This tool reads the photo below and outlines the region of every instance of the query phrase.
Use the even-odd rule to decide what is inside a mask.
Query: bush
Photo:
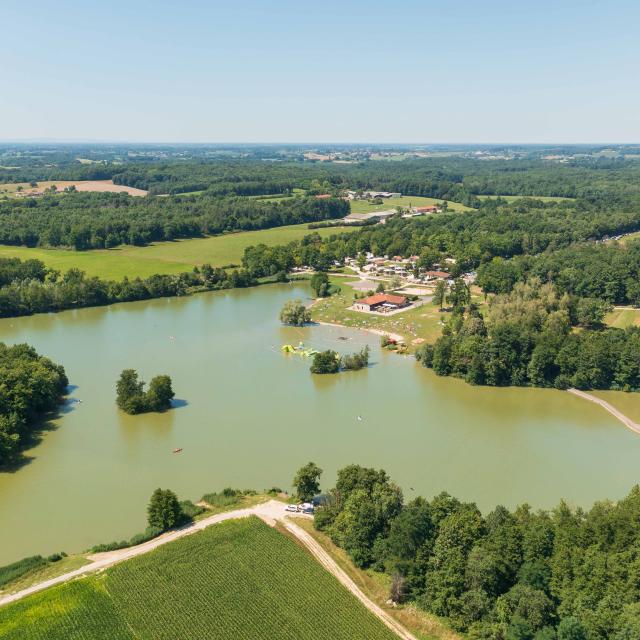
[[[242,491],[230,488],[226,488],[219,492],[208,493],[202,496],[201,500],[214,508],[224,508],[236,505],[241,502],[243,495]]]
[[[196,505],[190,500],[185,500],[179,502],[182,516],[181,519],[184,522],[188,522],[192,521],[195,517],[203,513],[205,510],[203,507]]]
[[[90,553],[99,553],[113,551],[138,545],[157,537],[163,533],[162,529],[155,527],[148,527],[145,531],[134,535],[129,540],[113,541],[109,543],[104,543],[96,545],[90,548]]]
[[[310,370],[313,374],[330,374],[339,372],[340,363],[340,359],[337,353],[332,350],[325,350],[327,351],[320,352],[315,355]]]
[[[367,344],[362,350],[353,354],[344,356],[341,361],[342,368],[346,370],[359,370],[368,366],[369,360],[369,348]]]
[[[153,527],[148,527],[144,532],[136,534],[129,540],[127,546],[135,546],[141,544],[150,540],[157,537],[163,533],[161,529]]]
[[[53,563],[60,561],[60,560],[68,555],[64,552],[58,552],[60,553],[56,553],[52,554],[46,558],[48,562]]]
[[[6,566],[0,567],[0,587],[10,583],[31,572],[48,564],[48,560],[39,555],[27,557]]]

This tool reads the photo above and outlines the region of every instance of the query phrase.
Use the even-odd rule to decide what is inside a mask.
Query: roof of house
[[[429,205],[431,206],[415,207],[415,211],[418,212],[422,212],[438,210],[436,205]]]
[[[452,276],[448,273],[443,271],[428,271],[424,274],[427,276],[438,278],[443,278],[447,279],[451,277]]]
[[[370,296],[359,301],[361,303],[369,305],[373,305],[387,303],[396,304],[398,305],[406,303],[406,299],[404,296],[400,296],[388,294],[381,294],[383,293]]]
[[[325,194],[321,194],[315,195],[315,198],[318,199],[322,199],[331,198],[332,196],[331,194],[327,193]]]

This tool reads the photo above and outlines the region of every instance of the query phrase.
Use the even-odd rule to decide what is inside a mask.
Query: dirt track
[[[574,395],[598,404],[611,414],[628,428],[636,433],[640,434],[640,425],[633,421],[608,402],[604,400],[592,395],[574,388],[571,388],[567,390]]]
[[[0,597],[0,606],[14,602],[34,593],[85,575],[97,572],[115,564],[148,552],[162,545],[226,520],[248,517],[252,515],[259,517],[272,527],[278,521],[306,547],[322,566],[338,579],[362,604],[385,624],[394,633],[404,640],[418,640],[381,608],[367,597],[343,570],[335,562],[331,557],[311,536],[288,517],[283,503],[273,500],[249,508],[241,509],[211,516],[176,530],[171,531],[138,546],[89,556],[92,562],[78,569],[37,584],[18,592]]]

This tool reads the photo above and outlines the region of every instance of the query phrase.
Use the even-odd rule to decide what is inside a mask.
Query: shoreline
[[[640,425],[632,420],[627,416],[617,409],[607,401],[585,392],[574,388],[570,388],[566,390],[573,395],[584,399],[599,405],[600,406],[612,415],[629,429],[640,436]]]
[[[388,332],[378,329],[372,328],[350,327],[350,326],[337,323],[315,320],[314,323],[318,325],[329,326],[353,330],[361,331],[374,334],[380,336],[388,336],[398,342],[407,343],[402,335],[396,333]]]

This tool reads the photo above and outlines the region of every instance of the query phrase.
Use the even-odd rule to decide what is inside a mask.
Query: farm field
[[[0,609],[0,636],[5,640],[130,640],[140,638],[159,640],[195,640],[215,638],[293,640],[355,639],[390,640],[396,637],[294,541],[255,518],[218,524],[147,554],[114,566],[100,575],[61,585]]]
[[[399,198],[393,198],[383,199],[383,203],[378,205],[373,205],[365,200],[354,200],[350,202],[352,213],[367,213],[392,209],[398,206],[404,207],[415,206],[426,206],[438,204],[442,204],[444,200],[434,198],[414,196],[402,196]],[[472,211],[473,209],[459,203],[448,201],[448,211]]]
[[[116,193],[125,192],[133,196],[147,196],[147,191],[131,187],[120,185],[114,185],[112,180],[84,181],[61,181],[45,181],[37,182],[37,187],[31,187],[30,183],[10,183],[0,184],[0,196],[17,197],[26,197],[30,195],[39,195],[52,186],[55,185],[59,191],[63,191],[66,187],[75,186],[77,191],[86,192],[109,192]]]
[[[73,250],[31,248],[0,245],[0,257],[17,257],[23,260],[36,259],[43,261],[47,266],[64,272],[72,268],[78,268],[90,275],[107,279],[120,280],[124,277],[148,277],[155,274],[173,274],[191,270],[193,266],[209,263],[213,266],[239,265],[246,247],[260,243],[272,246],[298,240],[314,231],[325,237],[338,233],[356,231],[353,227],[333,227],[310,230],[307,223],[256,231],[242,232],[219,236],[157,243],[144,247],[125,245],[113,249],[95,250],[80,252]]]
[[[540,200],[544,202],[557,202],[569,200],[573,200],[573,198],[564,197],[546,196],[536,196],[504,195],[477,195],[476,197],[481,200],[496,199],[499,197],[508,202],[511,202],[525,198]]]

